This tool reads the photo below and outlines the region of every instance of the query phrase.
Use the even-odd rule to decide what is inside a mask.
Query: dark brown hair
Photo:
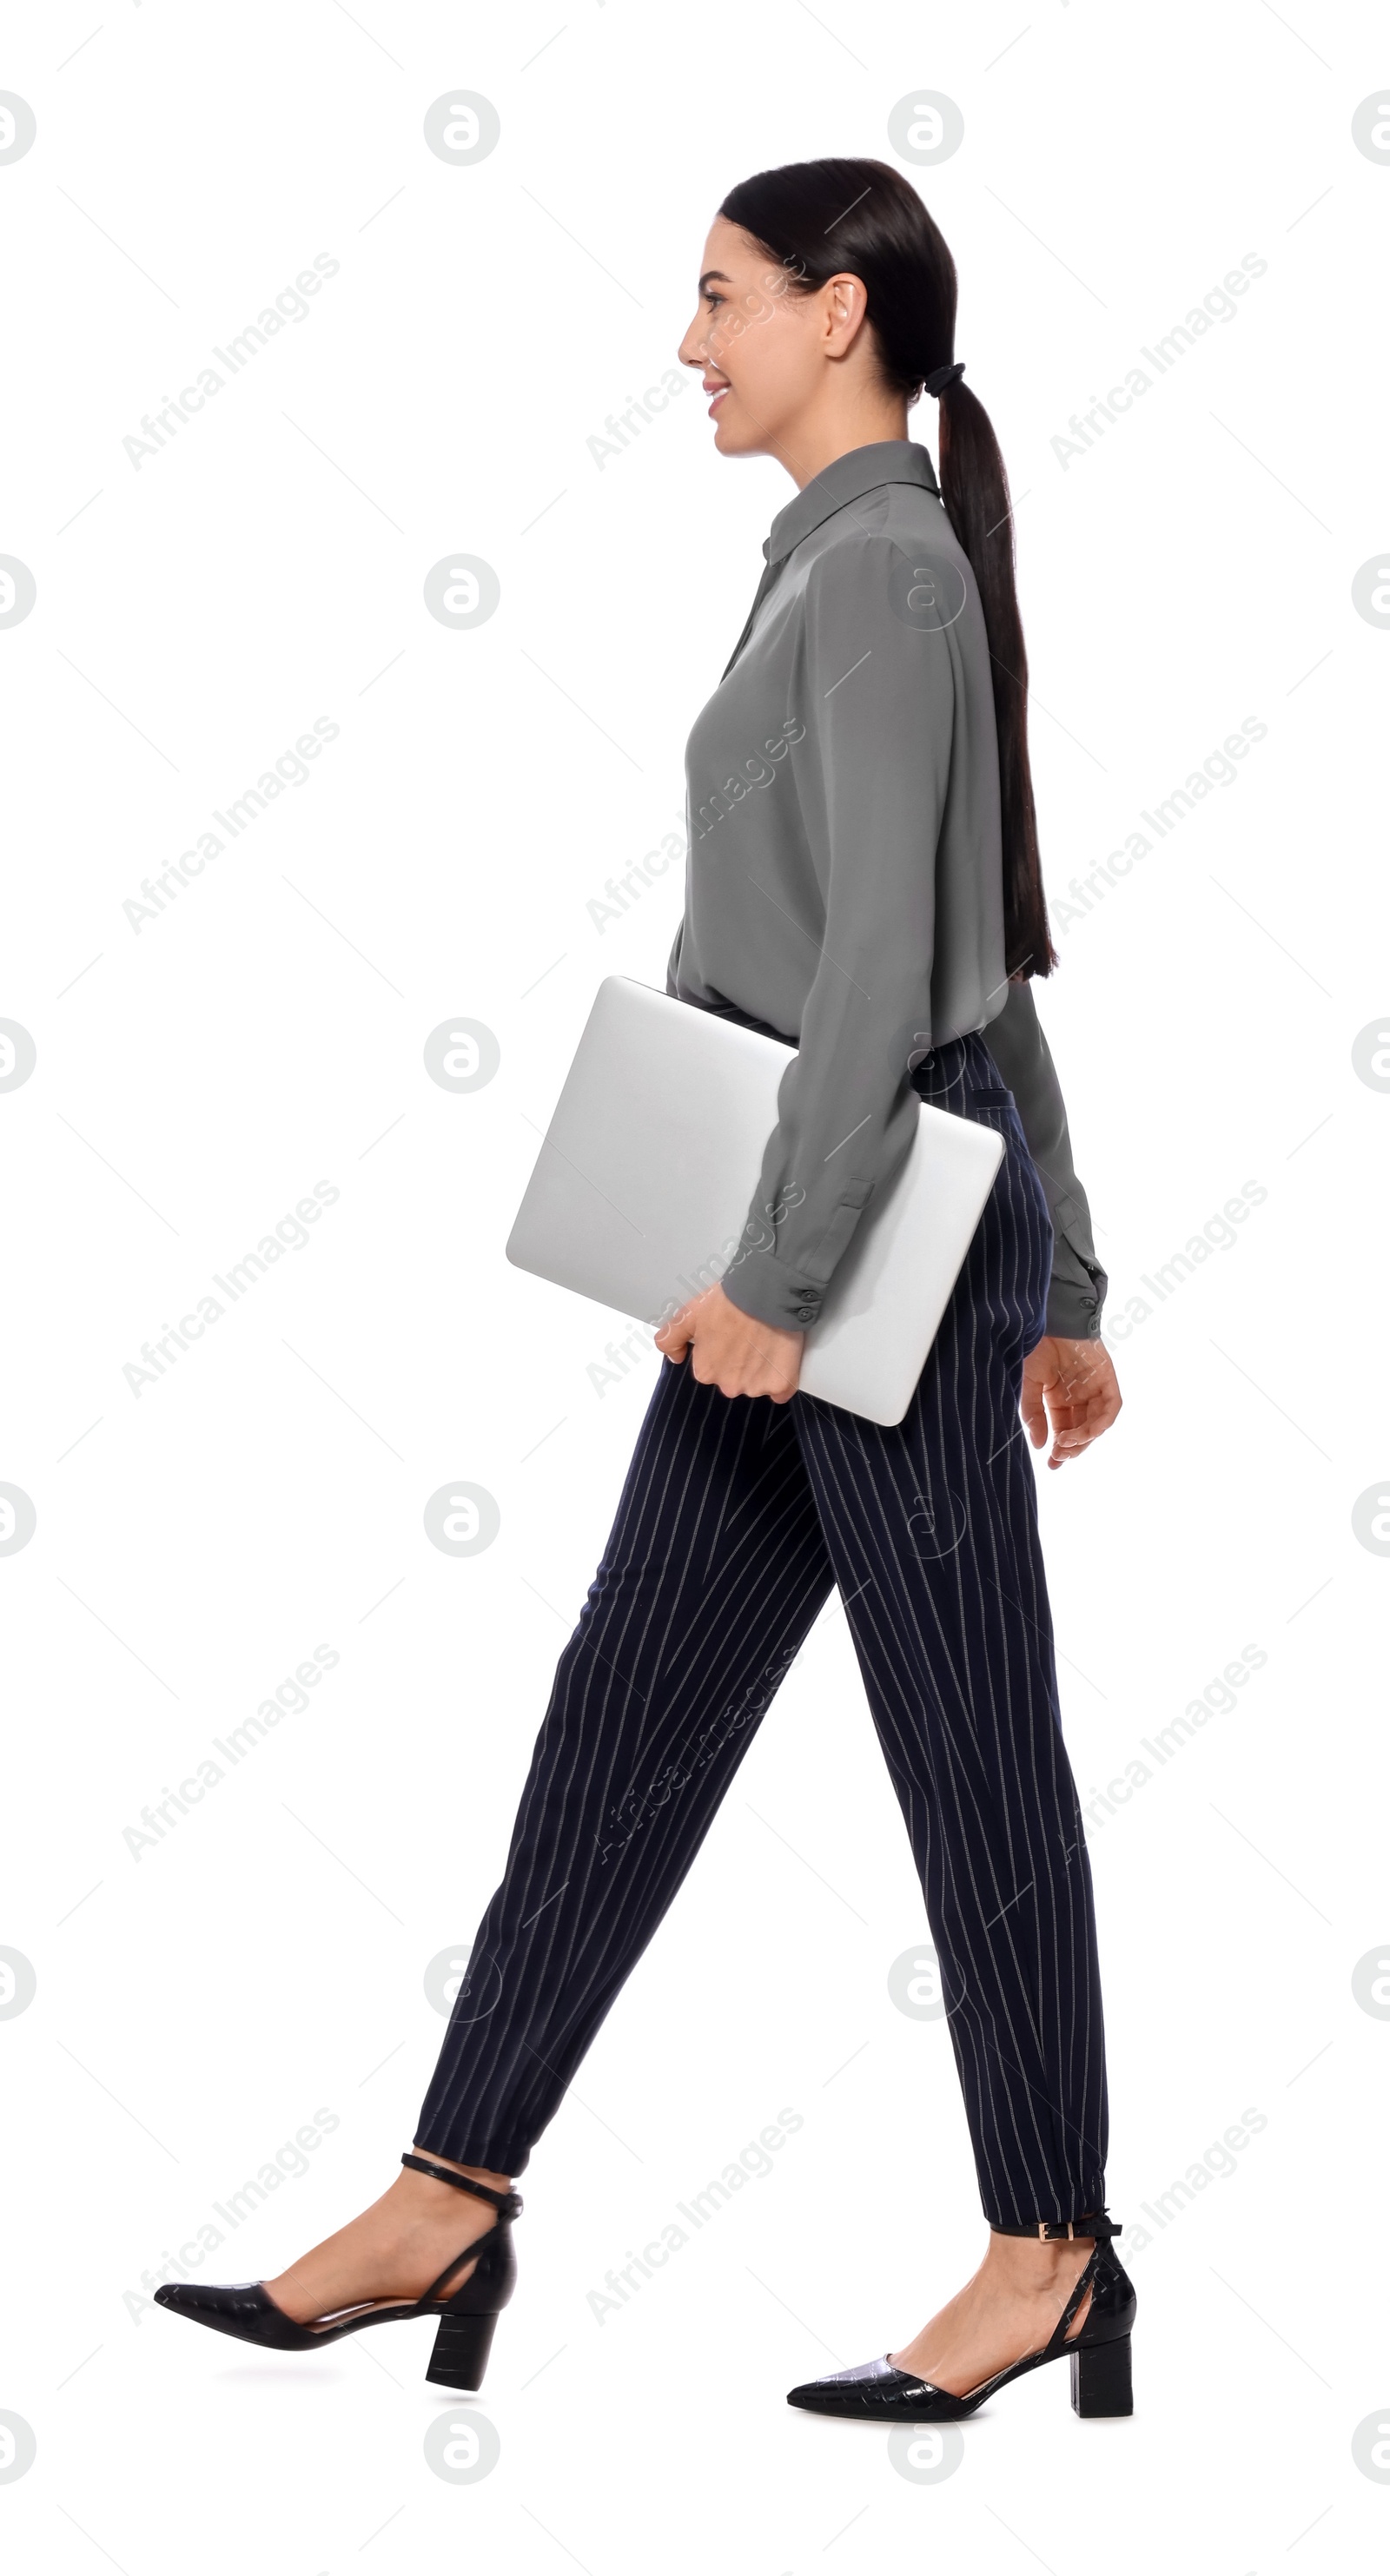
[[[793,291],[811,291],[842,271],[858,276],[866,289],[868,317],[884,382],[911,396],[933,370],[953,362],[958,277],[947,243],[913,187],[892,167],[872,159],[825,158],[756,173],[730,190],[718,213],[748,233],[791,280]],[[1013,527],[1006,471],[989,416],[962,377],[944,389],[939,400],[939,478],[946,514],[976,576],[991,658],[1000,775],[1006,962],[1009,974],[1047,975],[1059,961],[1050,934],[1041,874],[1027,737],[1027,662],[1015,585]]]

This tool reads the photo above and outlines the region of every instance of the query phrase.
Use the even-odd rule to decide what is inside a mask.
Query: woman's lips
[[[708,408],[708,417],[715,417],[720,404],[730,389],[729,385],[725,384],[714,389]]]

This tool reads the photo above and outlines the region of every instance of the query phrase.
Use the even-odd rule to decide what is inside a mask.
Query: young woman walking
[[[730,664],[688,740],[690,867],[667,990],[794,1043],[753,1204],[731,1269],[656,1337],[664,1356],[597,1574],[557,1670],[499,1886],[482,1918],[404,2171],[374,2205],[274,2280],[225,2288],[166,2285],[159,2302],[203,2324],[279,2350],[310,2350],[378,2321],[438,2316],[432,2381],[476,2389],[514,2276],[515,2179],[691,1865],[753,1733],[827,1597],[837,1585],[925,1893],[990,2240],[977,2273],[903,2348],[792,2390],[792,2404],[873,2422],[945,2420],[1065,2351],[1080,2413],[1128,2413],[1133,2297],[1104,2204],[1108,2101],[1091,1882],[1077,1795],[1063,1743],[1028,1435],[1057,1468],[1111,1426],[1121,1399],[1098,1326],[1106,1286],[1031,983],[1053,969],[1026,743],[1027,688],[1006,477],[991,425],[953,353],[957,279],[945,240],[904,178],[873,160],[823,160],[766,172],[732,189],[710,231],[682,362],[701,371],[720,454],[775,456],[798,489],[772,522],[762,582]],[[921,1100],[996,1128],[1006,1147],[995,1184],[905,1419],[885,1429],[797,1392],[802,1347],[838,1263],[907,1151]],[[938,400],[940,481],[907,416],[923,389]]]

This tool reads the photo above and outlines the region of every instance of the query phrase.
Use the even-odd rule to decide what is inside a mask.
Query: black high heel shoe
[[[489,2202],[498,2214],[494,2225],[445,2267],[428,2290],[414,2302],[365,2302],[309,2323],[298,2323],[277,2306],[259,2282],[223,2286],[170,2282],[155,2290],[156,2303],[212,2329],[265,2348],[280,2351],[310,2351],[372,2324],[433,2316],[440,2321],[426,2380],[446,2388],[472,2392],[481,2387],[499,2314],[513,2293],[517,2268],[510,2223],[523,2211],[522,2196],[513,2190],[504,2193],[459,2174],[430,2159],[404,2153],[401,2163]],[[465,2261],[475,2261],[475,2269],[451,2298],[438,2295]]]
[[[886,2355],[799,2386],[789,2392],[787,2403],[812,2411],[880,2424],[946,2422],[966,2417],[1005,2384],[1068,2353],[1071,2361],[1071,2403],[1081,2417],[1126,2416],[1132,2414],[1131,2331],[1137,2309],[1136,2290],[1109,2244],[1122,2230],[1104,2211],[1074,2222],[992,2227],[992,2233],[1049,2241],[1095,2237],[1094,2247],[1076,2282],[1047,2345],[997,2373],[964,2394],[956,2395],[895,2366]],[[1069,2338],[1067,2332],[1089,2289],[1092,2303],[1079,2334]]]

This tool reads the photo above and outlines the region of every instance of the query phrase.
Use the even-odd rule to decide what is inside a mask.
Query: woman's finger
[[[693,1338],[688,1319],[691,1307],[688,1303],[654,1335],[655,1346],[676,1362],[682,1359]]]
[[[1046,1409],[1041,1390],[1033,1380],[1025,1381],[1020,1400],[1021,1415],[1032,1446],[1039,1447],[1046,1441],[1048,1431]]]

